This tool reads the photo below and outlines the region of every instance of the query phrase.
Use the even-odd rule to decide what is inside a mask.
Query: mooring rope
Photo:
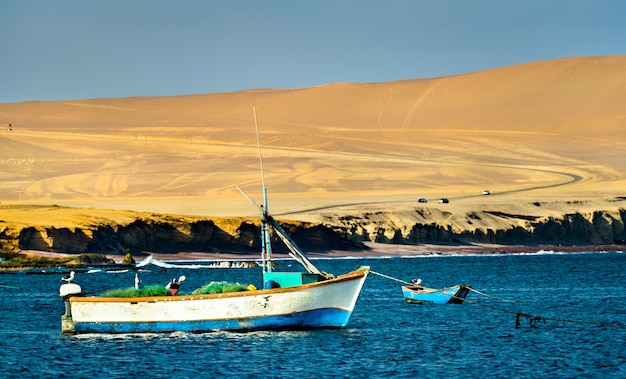
[[[565,319],[539,316],[508,309],[463,298],[452,296],[454,298],[474,305],[481,306],[494,310],[512,314],[516,316],[516,328],[520,328],[520,318],[524,317],[524,318],[528,319],[530,326],[533,326],[535,322],[543,321],[544,322],[549,321],[567,323],[573,323],[606,326],[625,327],[626,323],[616,322],[606,322],[571,319]],[[384,274],[370,270],[368,272],[390,280],[396,281],[404,284],[413,285],[413,283]],[[507,302],[519,303],[520,301],[504,299],[489,295],[469,287],[468,288],[472,291],[482,296]]]
[[[380,276],[384,278],[392,280],[405,284],[411,285],[414,283],[409,282],[396,278],[380,273],[373,271],[370,268],[369,273],[371,273]]]
[[[503,312],[513,314],[516,316],[516,328],[520,327],[520,318],[523,317],[529,320],[530,326],[533,326],[534,322],[538,321],[542,321],[544,322],[549,321],[565,323],[573,323],[606,326],[626,327],[626,324],[619,322],[594,321],[575,319],[566,319],[547,317],[534,315],[518,311],[512,310],[483,303],[466,299],[465,302]]]
[[[495,299],[506,302],[511,302],[518,303],[518,301],[514,300],[509,300],[493,296],[487,294],[474,289],[474,288],[469,287],[469,290],[474,292],[485,297]]]

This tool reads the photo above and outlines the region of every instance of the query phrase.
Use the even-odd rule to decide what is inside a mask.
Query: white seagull
[[[138,289],[139,289],[139,285],[142,281],[139,278],[137,272],[135,275],[135,288]]]
[[[69,284],[73,280],[75,276],[75,272],[73,271],[71,271],[69,275],[61,278],[61,280],[65,281]]]

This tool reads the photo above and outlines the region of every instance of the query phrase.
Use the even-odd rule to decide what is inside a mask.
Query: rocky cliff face
[[[409,244],[431,243],[436,244],[480,243],[510,245],[583,245],[622,244],[626,239],[626,232],[624,226],[626,219],[626,210],[621,209],[617,211],[599,211],[587,213],[570,213],[559,216],[541,217],[507,214],[496,212],[473,212],[462,217],[451,217],[446,221],[418,222],[411,225],[399,225],[393,214],[366,214],[361,217],[351,217],[338,220],[339,226],[349,231],[350,239],[357,241],[370,241],[382,243]],[[500,225],[495,227],[488,225]]]
[[[32,226],[21,229],[7,226],[0,230],[0,251],[34,250],[73,253],[91,252],[96,253],[118,253],[147,251],[163,253],[187,251],[206,252],[224,252],[257,253],[261,246],[259,225],[252,222],[243,221],[231,232],[221,228],[211,220],[188,221],[169,217],[166,219],[139,219],[126,225],[108,224],[78,228],[61,228]],[[350,239],[343,230],[329,226],[299,223],[286,223],[282,225],[301,248],[311,250],[351,249],[361,247],[359,243]],[[276,252],[286,251],[276,240]]]
[[[282,223],[283,227],[303,250],[327,251],[334,249],[345,250],[363,248],[362,242],[374,242],[392,244],[458,244],[483,243],[509,245],[582,245],[623,244],[626,239],[626,210],[621,209],[613,211],[579,212],[547,217],[518,215],[485,211],[453,216],[428,220],[428,214],[422,214],[415,218],[423,221],[398,220],[397,214],[380,212],[356,216],[329,218],[323,223]],[[187,251],[206,252],[235,252],[256,254],[261,248],[259,224],[244,220],[230,220],[226,223],[203,219],[178,218],[171,216],[156,216],[152,218],[141,218],[124,225],[113,222],[73,228],[61,228],[37,226],[18,227],[0,223],[0,251],[36,250],[75,253],[90,252],[94,253],[157,252],[161,253]],[[276,243],[277,251],[285,251],[281,243]]]

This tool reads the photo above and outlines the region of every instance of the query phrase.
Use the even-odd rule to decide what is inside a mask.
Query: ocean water
[[[43,378],[333,378],[338,377],[363,378],[622,378],[626,377],[626,253],[550,254],[494,256],[440,256],[409,258],[345,259],[322,259],[313,261],[323,270],[338,274],[367,265],[374,271],[401,280],[421,278],[426,286],[439,287],[460,283],[470,284],[482,294],[471,292],[463,305],[421,305],[404,303],[399,282],[377,275],[369,276],[347,329],[336,330],[187,334],[183,333],[138,335],[60,335],[60,319],[64,309],[58,293],[61,274],[0,273],[0,311],[2,322],[0,330],[0,377]],[[144,284],[163,283],[182,274],[188,278],[181,289],[190,291],[213,280],[225,280],[260,285],[260,269],[155,269],[140,274]],[[134,285],[134,272],[111,273],[78,273],[76,281],[87,291],[99,293],[107,289]],[[516,312],[546,318],[531,324],[524,316],[516,329]]]

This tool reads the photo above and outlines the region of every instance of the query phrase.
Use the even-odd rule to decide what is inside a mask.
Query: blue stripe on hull
[[[180,331],[187,332],[205,332],[221,330],[243,331],[248,330],[293,330],[323,328],[342,328],[346,326],[352,313],[339,309],[322,309],[312,311],[302,312],[286,315],[257,317],[253,318],[217,320],[181,321],[133,322],[75,322],[75,333],[156,333]]]

